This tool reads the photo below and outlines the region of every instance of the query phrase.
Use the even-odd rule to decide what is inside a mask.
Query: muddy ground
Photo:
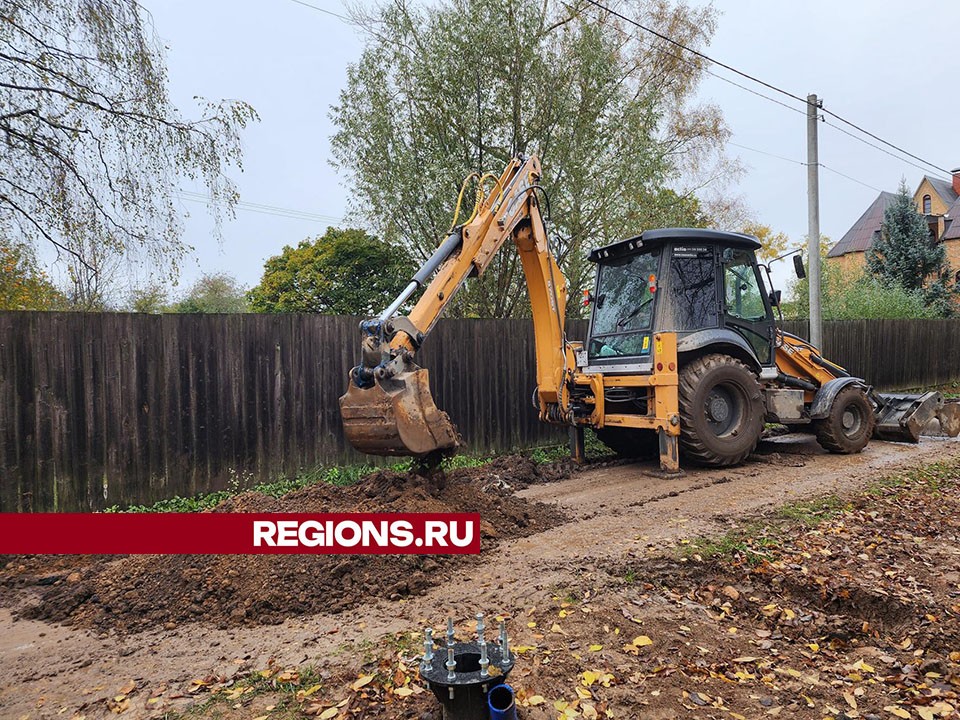
[[[907,488],[875,483],[935,461],[960,461],[960,442],[927,438],[918,446],[874,442],[858,457],[827,456],[799,435],[764,442],[758,455],[737,469],[689,472],[678,480],[653,477],[650,464],[609,464],[568,474],[565,468],[544,471],[519,458],[460,474],[441,484],[381,473],[352,488],[309,488],[280,500],[240,495],[223,510],[479,510],[485,524],[480,558],[430,558],[190,557],[13,559],[0,573],[0,717],[169,717],[184,712],[203,717],[437,717],[435,701],[415,683],[420,631],[454,616],[461,636],[472,631],[468,620],[478,611],[507,617],[514,644],[524,649],[510,682],[517,688],[523,717],[768,717],[948,717],[957,703],[953,679],[960,658],[958,486],[941,472],[936,482],[915,478]],[[842,497],[795,519],[775,510],[786,503],[829,495]],[[724,537],[711,546],[697,538]]]
[[[224,629],[239,625],[276,625],[291,617],[344,610],[378,597],[397,601],[449,580],[453,574],[480,560],[475,556],[253,555],[249,556],[185,555],[151,556],[127,556],[103,562],[87,557],[75,566],[61,558],[15,558],[8,562],[0,577],[0,583],[10,589],[41,588],[37,601],[20,608],[17,617],[64,622],[77,626],[127,633],[161,626],[170,631],[179,625],[198,621]],[[328,485],[313,485],[278,499],[252,492],[229,498],[211,512],[392,512],[472,512],[481,514],[481,541],[492,551],[503,541],[543,532],[562,523],[566,517],[557,506],[515,497],[515,489],[569,474],[568,465],[540,467],[526,457],[512,456],[497,459],[481,471],[475,467],[425,476],[382,470],[347,488]]]

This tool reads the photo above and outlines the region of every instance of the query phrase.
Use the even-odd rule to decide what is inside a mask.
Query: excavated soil
[[[478,561],[474,556],[429,556],[217,555],[163,556],[123,556],[108,560],[76,556],[10,558],[0,573],[0,587],[39,590],[39,602],[21,609],[19,616],[127,632],[159,627],[171,629],[182,623],[201,621],[223,628],[240,625],[280,624],[290,616],[339,611],[380,598],[398,600],[450,579],[453,570]],[[540,533],[565,521],[565,515],[555,506],[515,497],[512,490],[561,478],[568,472],[563,466],[540,466],[524,456],[508,456],[485,466],[426,476],[378,470],[350,488],[317,484],[279,498],[248,492],[224,501],[211,512],[468,512],[481,514],[481,538],[485,554],[500,541]]]

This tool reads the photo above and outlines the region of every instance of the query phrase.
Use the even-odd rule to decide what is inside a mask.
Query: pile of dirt
[[[126,556],[91,564],[88,559],[71,565],[61,558],[46,565],[31,559],[13,560],[0,575],[0,584],[15,588],[42,588],[39,603],[23,609],[21,616],[123,631],[136,631],[159,626],[170,628],[184,622],[201,621],[221,626],[276,624],[291,616],[321,612],[338,612],[377,598],[398,600],[449,579],[458,568],[480,561],[476,556],[352,555],[153,556]],[[538,465],[523,457],[510,455],[486,466],[424,476],[379,470],[351,487],[314,485],[278,498],[250,492],[226,500],[211,512],[429,512],[433,513],[466,512],[481,514],[481,537],[485,552],[500,540],[536,534],[566,520],[557,507],[513,497],[513,488],[546,480]]]

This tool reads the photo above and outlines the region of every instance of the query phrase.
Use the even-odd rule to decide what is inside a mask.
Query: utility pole
[[[807,169],[808,191],[808,262],[810,343],[822,351],[821,279],[820,256],[818,131],[818,110],[822,106],[815,93],[807,96]]]

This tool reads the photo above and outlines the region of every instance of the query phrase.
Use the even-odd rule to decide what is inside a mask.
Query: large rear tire
[[[659,445],[656,431],[632,428],[610,427],[594,429],[598,439],[621,457],[635,459],[647,459],[659,455]]]
[[[876,420],[874,409],[862,388],[851,385],[842,389],[835,398],[828,417],[816,422],[817,441],[825,449],[832,453],[843,454],[859,453],[867,444],[873,433]]]
[[[728,466],[740,463],[752,453],[759,442],[763,428],[764,409],[760,385],[754,373],[742,362],[728,355],[711,354],[690,361],[681,369],[679,379],[679,404],[681,423],[680,445],[681,458],[705,466]]]

